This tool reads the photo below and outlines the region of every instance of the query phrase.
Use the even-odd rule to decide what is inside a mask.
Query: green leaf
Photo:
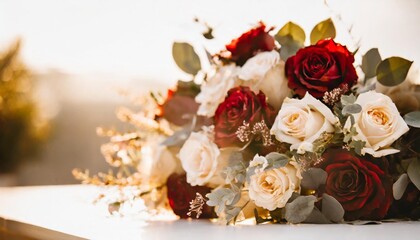
[[[400,200],[403,195],[409,183],[408,175],[405,173],[403,173],[393,185],[393,195],[395,200]]]
[[[311,32],[310,36],[311,44],[313,45],[317,43],[320,40],[328,38],[335,38],[336,34],[335,26],[330,18],[327,19],[319,23],[315,26]]]
[[[361,155],[362,150],[366,144],[366,142],[359,140],[355,141],[353,141],[348,145],[352,148],[353,148],[356,153],[356,154]]]
[[[420,160],[416,158],[412,160],[412,161],[409,165],[407,171],[408,176],[415,186],[420,190]]]
[[[308,217],[312,212],[314,208],[314,205],[317,199],[315,196],[309,195],[311,196],[300,196],[290,203],[287,203],[285,209],[285,218],[288,222],[293,223],[300,223],[306,220]]]
[[[249,184],[250,181],[250,178],[254,175],[256,170],[258,167],[259,166],[255,166],[253,167],[248,167],[246,173],[246,180]]]
[[[267,170],[275,168],[279,168],[283,167],[287,165],[290,159],[287,155],[278,153],[276,152],[272,152],[268,154],[264,157],[266,158],[268,163],[268,167],[264,170]]]
[[[413,62],[400,57],[390,57],[380,62],[376,70],[376,74],[378,82],[385,86],[391,87],[397,85],[401,83],[405,80],[409,70]]]
[[[173,58],[178,67],[185,72],[194,75],[196,75],[201,68],[201,65],[200,60],[194,49],[190,44],[183,42],[175,42],[173,43],[172,52]]]
[[[348,95],[342,95],[341,97],[341,101],[342,105],[349,105],[354,104],[355,100],[356,102],[356,97],[352,94]]]
[[[298,43],[302,46],[304,45],[305,40],[306,36],[304,30],[298,25],[292,22],[288,22],[282,27],[274,37],[281,45],[286,44],[292,40]]]
[[[362,108],[361,105],[357,104],[350,104],[352,105],[347,105],[343,107],[342,114],[345,115],[356,114],[360,112],[361,112]]]
[[[281,45],[280,51],[280,55],[281,59],[285,61],[291,56],[295,55],[299,49],[303,47],[299,42],[292,40],[290,36],[284,37],[290,39],[285,43]]]
[[[420,111],[416,111],[408,113],[404,116],[404,119],[407,124],[408,125],[412,127],[419,128],[420,128]]]
[[[225,179],[226,183],[242,185],[245,181],[246,171],[246,166],[243,161],[243,156],[241,152],[234,151],[230,156],[228,161],[229,163],[228,167],[224,168],[221,174],[224,179]]]
[[[225,218],[227,222],[228,223],[235,220],[235,219],[241,211],[241,208],[239,207],[227,207],[225,211],[226,216],[225,217]],[[236,222],[232,222],[234,223]]]
[[[310,168],[306,171],[302,172],[302,177],[301,186],[306,189],[308,189],[315,190],[319,188],[319,186],[325,184],[327,178],[327,174],[323,169],[317,168]]]
[[[382,60],[378,50],[377,48],[373,48],[369,50],[368,50],[362,58],[362,64],[361,66],[362,70],[365,74],[365,78],[371,78],[375,76],[376,76],[376,69],[378,65],[381,61]]]
[[[329,224],[332,222],[326,218],[317,207],[314,207],[314,208],[310,215],[306,218],[304,222],[306,223],[321,224]]]
[[[343,221],[343,219],[345,212],[341,204],[333,197],[325,193],[322,196],[322,212],[326,218],[332,221],[333,222],[339,222]]]

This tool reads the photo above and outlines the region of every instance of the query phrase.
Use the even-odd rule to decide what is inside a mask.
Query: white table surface
[[[194,239],[202,240],[211,239],[283,239],[291,240],[296,239],[316,239],[329,240],[344,239],[359,240],[366,239],[373,240],[377,239],[384,240],[420,239],[420,222],[385,223],[377,225],[365,225],[359,226],[342,224],[334,225],[315,225],[311,224],[291,225],[265,225],[251,226],[247,225],[235,226],[226,226],[214,224],[204,220],[153,221],[149,222],[140,219],[113,217],[109,216],[105,207],[91,204],[99,189],[93,186],[69,185],[65,186],[18,187],[10,188],[0,188],[0,218],[33,225],[78,237],[90,239]]]

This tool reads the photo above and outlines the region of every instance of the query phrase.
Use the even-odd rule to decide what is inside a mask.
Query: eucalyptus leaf
[[[322,196],[322,212],[328,220],[338,223],[343,221],[343,219],[345,212],[341,204],[333,197],[325,193]]]
[[[298,25],[292,22],[288,22],[280,29],[274,37],[281,45],[286,44],[291,40],[292,40],[298,43],[302,46],[304,45],[305,40],[306,36],[304,30]]]
[[[420,160],[417,158],[416,158],[412,160],[412,161],[409,165],[407,171],[408,176],[411,181],[420,191]]]
[[[410,182],[407,174],[405,173],[403,173],[393,185],[393,195],[395,200],[400,200],[403,195],[409,183]]]
[[[254,175],[256,170],[258,166],[252,166],[254,167],[249,167],[246,172],[246,180],[249,184],[250,181],[250,178]]]
[[[246,172],[246,167],[243,161],[243,157],[241,152],[233,152],[230,156],[228,161],[229,163],[228,167],[224,168],[221,174],[227,184],[237,184],[241,185],[245,182]],[[223,148],[222,151],[224,151]]]
[[[265,157],[266,159],[270,161],[270,160],[274,162],[275,161],[276,161],[284,159],[289,159],[286,155],[276,152],[272,152],[268,153]]]
[[[327,177],[327,171],[326,173],[323,169],[317,168],[310,168],[306,171],[302,172],[302,177],[301,186],[306,189],[316,190],[320,187],[318,186],[325,184]]]
[[[272,152],[268,154],[264,157],[266,158],[268,162],[268,167],[264,170],[267,170],[275,168],[279,168],[283,167],[287,165],[290,159],[287,155],[278,153],[276,152]]]
[[[173,58],[178,67],[185,72],[194,75],[196,75],[201,68],[201,65],[200,60],[197,54],[194,50],[194,49],[190,44],[183,42],[175,42],[173,43],[172,52]]]
[[[376,74],[378,82],[385,86],[391,87],[397,85],[401,83],[405,80],[409,70],[413,62],[403,58],[399,57],[390,57],[380,62],[376,70]]]
[[[288,222],[293,223],[300,223],[306,220],[308,217],[312,212],[314,208],[314,205],[317,199],[315,196],[310,195],[308,196],[300,196],[290,203],[287,203],[285,209],[285,218]]]
[[[341,101],[342,105],[350,105],[355,103],[356,99],[356,97],[352,94],[348,95],[341,95]]]
[[[303,47],[304,46],[300,43],[294,40],[289,36],[286,36],[285,39],[289,39],[290,40],[285,40],[284,39],[285,43],[281,45],[280,51],[280,55],[281,59],[285,61],[290,57],[296,54],[299,49]]]
[[[416,111],[408,113],[404,116],[404,119],[407,124],[408,125],[412,127],[419,128],[420,128],[420,111]]]
[[[210,200],[207,201],[207,205],[212,206],[217,206],[221,204],[227,205],[231,205],[236,203],[238,199],[237,194],[237,193],[230,189],[226,188],[221,188],[214,190],[210,193],[205,196]]]
[[[351,104],[349,105],[345,105],[342,110],[342,114],[345,115],[356,114],[361,112],[362,110],[362,109],[361,105],[357,104]]]
[[[365,78],[371,78],[375,76],[376,76],[376,69],[378,65],[381,61],[382,60],[378,50],[377,48],[373,48],[369,50],[368,50],[362,58],[362,64],[361,66],[362,70],[365,74]]]
[[[331,18],[329,18],[317,24],[312,30],[310,36],[310,40],[312,45],[316,44],[318,41],[323,39],[330,38],[335,38],[336,34],[336,30]]]
[[[314,208],[311,213],[304,221],[305,223],[322,224],[329,224],[332,222],[326,218],[317,207],[314,207]]]
[[[227,207],[225,211],[226,216],[225,217],[225,218],[227,222],[228,223],[235,219],[241,211],[241,208],[239,207]]]

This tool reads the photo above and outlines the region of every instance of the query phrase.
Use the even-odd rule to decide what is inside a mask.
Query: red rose
[[[345,211],[344,219],[349,220],[364,219],[373,220],[379,220],[384,218],[392,202],[392,180],[390,176],[386,174],[385,170],[387,167],[386,161],[382,159],[365,158],[355,155],[344,149],[329,149],[323,155],[324,160],[320,165],[328,174],[325,188],[325,192],[333,197],[341,203]]]
[[[264,51],[269,51],[273,50],[275,46],[275,42],[273,37],[268,33],[271,29],[266,32],[266,27],[264,23],[260,22],[258,26],[241,35],[239,38],[232,40],[230,44],[226,45],[226,49],[231,53],[230,60],[234,61],[237,65],[241,66],[250,58],[254,56],[259,52]]]
[[[331,39],[321,40],[315,45],[301,49],[293,56],[287,59],[286,64],[286,74],[288,78],[288,85],[298,96],[303,97],[307,91],[314,97],[319,99],[323,97],[324,93],[337,88],[345,89],[347,84],[347,89],[350,89],[357,81],[358,77],[353,65],[354,59],[353,54],[348,51],[346,47],[336,43]]]
[[[230,89],[224,102],[219,105],[215,113],[215,142],[219,147],[238,146],[244,145],[246,143],[241,142],[236,135],[236,132],[240,126],[242,126],[244,122],[249,123],[251,128],[252,128],[254,124],[263,120],[264,120],[269,129],[271,127],[274,121],[275,115],[274,109],[266,102],[266,96],[260,91],[257,95],[248,87],[243,87],[241,86]]]
[[[185,174],[178,174],[174,173],[168,178],[167,183],[168,192],[167,193],[170,206],[175,214],[182,218],[186,218],[190,217],[187,214],[189,211],[191,201],[196,198],[196,193],[200,193],[203,197],[212,190],[208,187],[200,186],[194,186],[194,187],[187,183]],[[210,218],[215,217],[213,209],[205,204],[202,210],[202,215],[201,213],[200,218]]]

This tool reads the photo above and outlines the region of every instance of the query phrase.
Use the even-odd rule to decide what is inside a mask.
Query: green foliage
[[[309,169],[303,172],[302,171],[302,176],[301,187],[305,188],[306,189],[317,190],[320,186],[325,184],[327,178],[327,174],[323,169],[317,168],[309,168]]]
[[[268,164],[267,168],[265,170],[275,169],[276,168],[280,168],[286,166],[290,160],[290,159],[287,155],[278,153],[279,152],[272,152],[268,154],[267,153],[266,157]]]
[[[298,42],[291,40],[290,39],[287,43],[282,45],[280,49],[280,57],[285,61],[290,57],[296,54],[299,49],[302,48],[302,44],[301,46]],[[286,38],[288,38],[287,36]]]
[[[354,149],[355,153],[359,155],[362,155],[362,150],[366,144],[366,142],[359,140],[352,140],[350,144],[349,143],[349,147]]]
[[[205,196],[208,198],[207,205],[216,207],[216,213],[219,215],[224,211],[226,206],[232,206],[237,203],[240,199],[240,194],[239,192],[229,188],[219,188],[214,190],[210,193]]]
[[[317,200],[318,199],[314,196],[311,195],[307,196],[300,196],[291,202],[286,204],[285,211],[285,219],[289,222],[294,224],[304,222],[309,216],[312,212],[315,206],[316,205],[314,205]]]
[[[408,167],[407,172],[409,178],[414,185],[420,190],[420,160],[417,158],[416,158],[412,160]]]
[[[200,60],[197,54],[194,50],[194,49],[190,44],[183,42],[175,42],[173,43],[172,52],[173,58],[178,67],[185,72],[192,75],[196,75],[201,68],[201,65]]]
[[[327,20],[322,21],[315,26],[311,32],[310,37],[311,44],[313,45],[315,44],[320,40],[328,38],[335,38],[336,34],[335,26],[330,18],[326,19]]]
[[[361,105],[357,104],[348,104],[350,105],[345,105],[342,110],[342,114],[345,116],[347,115],[360,113],[362,109]]]
[[[317,207],[314,207],[314,208],[309,216],[305,219],[304,223],[322,224],[327,224],[331,223]]]
[[[413,62],[400,57],[390,57],[380,62],[376,70],[376,74],[378,82],[386,86],[390,87],[395,86],[401,83],[405,80],[409,70]]]
[[[420,128],[420,111],[414,111],[409,113],[404,116],[404,119],[407,124],[408,125],[415,128]]]
[[[224,178],[226,183],[228,183],[232,185],[242,186],[245,182],[246,178],[246,165],[243,160],[243,157],[241,152],[233,152],[229,159],[229,165],[223,170],[221,174],[223,178]]]
[[[410,182],[407,174],[405,173],[403,173],[393,185],[393,195],[395,200],[400,200],[403,195],[409,183]]]
[[[368,50],[362,58],[362,63],[361,68],[365,75],[365,79],[371,78],[375,76],[376,76],[376,70],[378,65],[381,61],[382,60],[378,50],[377,48],[373,48],[369,50]]]
[[[305,38],[306,38],[304,30],[298,25],[292,22],[288,22],[282,27],[274,37],[281,45],[280,51],[280,55],[283,60],[286,60],[291,56],[295,55],[298,50],[304,46]]]
[[[355,98],[354,94],[349,94],[351,95],[342,95],[341,98],[341,102],[343,106],[354,104],[356,100],[356,96]]]
[[[275,39],[282,45],[287,44],[290,40],[295,41],[299,43],[303,46],[306,38],[304,30],[298,25],[292,22],[288,22],[281,28],[275,36]]]
[[[343,219],[345,212],[341,204],[333,197],[325,193],[322,196],[322,212],[325,217],[329,220],[337,223],[343,221]]]
[[[290,159],[287,155],[276,152],[272,152],[268,154],[264,157],[267,159],[267,165],[264,169],[260,166],[258,166],[248,167],[246,173],[246,181],[249,182],[252,175],[254,175],[256,170],[258,169],[260,170],[267,171],[271,169],[280,168],[286,166],[290,160]]]

